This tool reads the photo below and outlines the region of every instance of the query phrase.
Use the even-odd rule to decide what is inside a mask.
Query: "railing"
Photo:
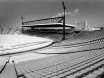
[[[19,78],[15,65],[14,60],[12,62],[14,66],[15,71],[17,78]]]

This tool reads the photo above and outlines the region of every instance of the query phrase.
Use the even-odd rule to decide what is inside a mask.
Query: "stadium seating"
[[[53,40],[54,42],[61,41],[62,41],[63,33],[51,33],[41,32],[37,31],[39,32],[31,31],[26,31],[22,34],[29,35],[35,36],[34,35],[38,37],[48,38]],[[74,35],[76,35],[76,33],[74,33],[74,30],[67,30],[67,33],[65,34],[66,38],[67,39]]]
[[[60,45],[60,43],[55,44],[57,45],[52,45],[52,47],[48,48],[42,52],[43,51],[39,51],[41,54],[41,52],[44,53],[48,53],[46,52],[50,53],[56,53],[56,54],[60,53],[58,54],[62,53],[60,54],[64,53],[68,53],[79,52],[83,52],[87,50],[91,50],[96,49],[96,50],[100,48],[103,48],[104,46],[104,41],[103,43],[104,39],[99,39],[97,40],[96,40],[85,42],[73,44],[67,44],[67,43],[64,45]],[[46,50],[47,50],[48,51],[46,51]],[[55,52],[55,50],[56,50],[56,51]],[[49,51],[51,52],[48,52]]]
[[[21,29],[16,27],[15,28],[5,27],[0,27],[0,35],[4,35],[11,34],[21,34]]]
[[[14,28],[10,28],[9,30],[11,30],[7,33],[10,34],[14,34],[15,30]]]
[[[79,33],[78,34],[74,33],[70,35],[66,35],[67,39],[63,41],[60,41],[62,38],[62,34],[58,36],[57,34],[55,35],[49,35],[48,34],[49,38],[54,38],[57,40],[55,41],[60,40],[57,42],[55,43],[49,47],[44,49],[40,51],[32,51],[31,50],[31,54],[29,53],[25,55],[26,54],[14,56],[11,57],[14,61],[15,66],[18,78],[103,78],[104,76],[104,34],[103,36],[104,32],[103,30],[99,30],[95,31],[82,31]],[[2,58],[4,57],[0,57],[0,70],[2,70],[8,60],[8,57]],[[39,44],[37,43],[25,43],[27,44],[18,45],[14,45],[11,47],[20,47],[29,46],[33,44]],[[74,50],[70,50],[73,49],[74,47]],[[52,52],[49,51],[52,50]],[[63,48],[63,52],[62,50]],[[3,63],[3,67],[2,65]],[[2,49],[2,46],[1,47]],[[50,52],[47,52],[48,51]],[[33,52],[33,55],[32,53]],[[40,54],[37,54],[38,53]],[[39,56],[41,57],[38,57]]]
[[[32,59],[28,61],[21,61],[19,58],[14,61],[18,60],[18,63],[15,64],[17,73],[18,73],[18,77],[33,78],[92,78],[103,77],[104,70],[104,52],[103,54],[104,48],[103,50],[104,46],[103,31],[93,31],[93,32],[92,36],[89,32],[83,31],[80,33],[80,34],[72,38],[73,40],[74,41],[78,39],[79,39],[77,43],[76,42],[73,44],[67,44],[73,41],[68,41],[72,39],[65,40],[65,41],[61,43],[57,43],[57,45],[50,47],[55,50],[56,46],[60,48],[67,47],[65,48],[79,47],[79,49],[75,51],[72,51],[75,53],[68,54],[68,51],[67,53],[59,54],[57,54],[53,56],[37,59]],[[85,34],[89,35],[86,38]],[[83,34],[82,32],[83,32],[85,33]],[[59,52],[61,53],[61,51]],[[65,44],[62,44],[63,43]]]
[[[82,52],[78,53],[70,54],[57,55],[49,57],[36,60],[30,60],[25,62],[21,62],[17,64],[16,65],[16,69],[19,77],[21,76],[25,76],[26,78],[30,78],[34,77],[36,78],[40,77],[38,78],[42,77],[46,78],[50,77],[54,78],[55,75],[55,78],[58,77],[56,78],[65,77],[70,78],[70,76],[79,77],[79,78],[85,76],[89,75],[89,73],[97,73],[94,71],[96,71],[95,69],[100,67],[98,66],[102,66],[100,68],[104,67],[103,66],[104,60],[103,62],[104,58],[104,52],[103,54],[104,49],[98,49],[100,50],[95,50]],[[102,73],[99,73],[100,76],[103,72],[102,70]],[[97,74],[96,76],[98,76]]]
[[[103,36],[104,32],[103,30],[98,31],[100,30],[96,31],[88,31],[90,32],[86,31],[83,31],[78,34],[79,35],[74,35],[76,36],[69,38],[71,39],[65,39],[67,40],[63,41],[57,45],[56,46],[64,45],[68,45],[80,43],[84,42],[93,41],[99,39],[104,38],[104,34]]]

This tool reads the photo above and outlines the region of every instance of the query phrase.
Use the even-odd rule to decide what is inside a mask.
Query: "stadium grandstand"
[[[76,30],[76,26],[75,25],[71,25],[65,24],[64,26],[63,20],[65,19],[62,17],[57,17],[55,18],[49,18],[45,19],[22,22],[22,26],[19,28],[14,28],[4,27],[0,28],[0,40],[1,38],[0,47],[0,78],[103,78],[104,76],[104,30],[87,31],[85,30]],[[65,31],[64,36],[65,34],[65,39],[63,40],[62,41],[64,28],[65,27]]]

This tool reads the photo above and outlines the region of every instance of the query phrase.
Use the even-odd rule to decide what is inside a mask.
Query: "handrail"
[[[19,78],[18,75],[15,65],[14,60],[12,62],[14,66],[15,71],[17,78]]]

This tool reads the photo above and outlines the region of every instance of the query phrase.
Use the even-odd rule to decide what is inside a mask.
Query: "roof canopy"
[[[59,23],[52,23],[48,24],[40,24],[34,25],[30,26],[32,25],[28,26],[30,25],[26,26],[22,26],[25,27],[37,27],[35,28],[42,27],[63,27],[63,24]],[[66,24],[65,27],[74,27],[72,28],[76,27],[74,25],[70,25]]]
[[[41,27],[63,27],[63,21],[64,17],[56,17],[54,18],[49,18],[37,20],[30,21],[24,22],[22,22],[22,27],[38,27],[36,28]],[[75,27],[75,25],[73,25],[65,24],[65,27]]]
[[[54,18],[50,18],[37,20],[30,21],[24,22],[22,22],[22,26],[26,26],[24,27],[29,26],[34,26],[47,24],[54,23],[62,23],[63,21],[63,17],[58,17]]]

